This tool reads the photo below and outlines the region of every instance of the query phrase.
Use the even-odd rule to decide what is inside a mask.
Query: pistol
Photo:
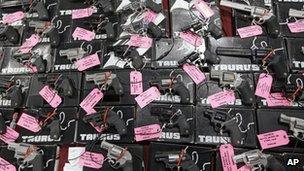
[[[177,167],[178,171],[181,167],[183,171],[198,171],[200,170],[198,167],[191,158],[192,157],[188,154],[187,153],[181,156],[180,151],[172,151],[170,152],[156,152],[155,156],[155,160],[158,162],[162,162],[164,163],[166,168],[171,170],[172,171]]]
[[[33,166],[33,171],[40,171],[44,170],[43,161],[43,155],[42,155],[37,147],[33,145],[24,143],[17,143],[12,142],[8,143],[8,150],[16,151],[14,157],[16,158],[19,165],[32,164]]]
[[[20,35],[18,31],[18,30],[11,26],[10,25],[0,24],[0,41],[7,41],[13,44],[18,44],[18,43],[20,39]]]
[[[109,112],[104,111],[91,114],[88,114],[83,117],[83,121],[86,123],[91,123],[95,126],[98,126],[102,128],[102,130],[106,129],[109,127],[115,127],[115,128],[120,135],[125,135],[127,132],[126,124],[122,118],[120,118],[118,114],[111,110],[107,111]]]
[[[263,21],[267,29],[267,31],[270,37],[275,38],[277,38],[279,34],[279,23],[276,16],[269,10],[266,9],[261,7],[255,6],[245,5],[240,3],[228,1],[226,0],[221,0],[220,3],[221,6],[223,6],[234,9],[242,11],[249,12],[251,17],[254,18],[259,18],[260,21]]]
[[[177,127],[178,127],[180,132],[181,136],[189,136],[190,132],[190,126],[185,115],[175,109],[174,109],[167,107],[152,106],[150,109],[150,111],[151,115],[156,116],[159,118],[160,122],[165,123],[166,123],[166,127],[170,128]]]
[[[55,48],[59,46],[60,42],[60,38],[59,34],[58,29],[51,25],[51,22],[43,21],[32,21],[34,20],[30,21],[29,22],[28,26],[35,29],[35,32],[40,33],[44,36],[49,37],[50,41],[51,47]]]
[[[86,81],[90,82],[93,81],[95,85],[99,86],[98,87],[102,86],[103,90],[107,90],[110,87],[112,87],[117,95],[123,95],[124,93],[124,91],[122,85],[119,80],[116,74],[114,74],[110,72],[99,72],[101,73],[90,74],[86,74]]]
[[[279,121],[282,123],[288,124],[289,125],[289,129],[293,134],[296,138],[298,138],[302,139],[304,136],[304,120],[299,118],[294,117],[290,117],[284,114],[280,114]]]
[[[187,88],[184,84],[184,83],[178,80],[174,79],[174,80],[170,78],[155,78],[150,81],[150,86],[156,86],[162,93],[166,93],[167,92],[179,95],[181,99],[181,103],[183,104],[190,103],[190,93]]]
[[[130,152],[125,148],[109,143],[104,140],[101,144],[100,147],[103,149],[107,151],[107,158],[109,159],[109,163],[112,168],[117,169],[122,168],[123,170],[124,171],[133,171],[133,165],[132,156]]]
[[[249,166],[252,170],[256,170],[260,171],[268,169],[270,169],[274,171],[285,171],[285,169],[284,167],[274,156],[267,154],[262,153],[260,150],[256,149],[257,150],[253,150],[245,152],[241,154],[235,155],[233,158],[234,163],[238,164],[239,163],[243,163],[247,166]]]
[[[186,56],[180,60],[179,59],[178,63],[181,67],[183,64],[190,63],[194,64],[199,63],[201,65],[203,65],[203,63],[214,64],[219,64],[221,60],[217,55],[213,54],[210,50],[206,49],[204,53],[193,52]]]
[[[41,0],[35,0],[31,3],[29,13],[36,12],[38,13],[39,20],[45,21],[49,20],[49,16],[47,8],[45,6],[44,2]]]
[[[222,86],[232,88],[234,88],[240,96],[243,104],[247,106],[249,106],[253,105],[255,100],[255,96],[253,91],[251,88],[249,81],[251,81],[247,78],[243,78],[245,77],[241,74],[238,74],[233,72],[225,71],[219,71],[211,70],[210,77],[211,79],[215,79],[219,81],[219,85]]]
[[[89,54],[82,48],[69,48],[71,49],[61,50],[59,51],[59,55],[62,56],[66,56],[68,60],[70,60],[72,63],[82,58],[86,55]]]
[[[29,63],[37,68],[37,72],[40,73],[44,73],[46,72],[47,62],[45,59],[43,59],[42,55],[38,55],[40,54],[29,52],[31,53],[19,53],[17,52],[12,55],[15,60],[20,63],[23,64]]]
[[[227,132],[231,138],[232,145],[233,144],[239,144],[241,143],[242,133],[241,133],[239,128],[238,127],[237,118],[235,117],[229,117],[229,113],[217,110],[213,110],[207,109],[204,112],[204,117],[205,115],[208,119],[209,118],[211,124],[216,132],[220,133],[225,132]]]

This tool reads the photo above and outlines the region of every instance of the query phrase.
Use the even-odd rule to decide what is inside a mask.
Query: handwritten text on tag
[[[79,71],[83,71],[85,70],[101,64],[101,62],[100,62],[98,54],[92,54],[94,55],[90,55],[82,58],[77,61],[76,62],[75,64],[78,70]]]
[[[161,136],[161,129],[159,124],[151,124],[153,125],[148,125],[135,128],[134,129],[135,135],[135,139],[138,143],[138,141],[142,141],[151,139],[158,138]]]
[[[143,82],[142,73],[138,71],[133,71],[131,72],[130,73],[130,87],[131,95],[137,95],[142,93],[143,91],[143,85],[142,80]]]
[[[98,88],[96,88],[92,90],[80,104],[80,107],[84,109],[87,113],[91,113],[93,108],[94,108],[97,103],[102,99],[104,95],[103,94]]]
[[[52,89],[47,85],[45,87],[41,89],[39,93],[45,101],[50,104],[53,108],[57,108],[62,102],[62,101],[61,97],[57,94],[57,92]]]
[[[257,135],[262,149],[267,149],[281,146],[286,145],[289,143],[289,139],[287,134],[286,131],[282,130],[277,130],[279,131],[270,132],[258,135]]]
[[[267,98],[269,97],[272,84],[273,80],[272,76],[264,73],[263,73],[261,74],[260,74],[256,88],[255,95],[260,97]]]
[[[160,94],[159,90],[155,87],[154,86],[150,88],[136,97],[135,99],[139,106],[142,108],[144,107],[153,101],[160,97],[161,94]]]
[[[224,144],[220,146],[219,151],[220,149],[220,154],[222,165],[223,171],[237,171],[237,167],[235,163],[233,162],[234,150],[232,145],[230,144]]]
[[[37,119],[36,118],[25,113],[22,113],[22,114],[19,119],[17,123],[17,125],[29,130],[36,133],[37,131],[38,133],[41,129],[41,128]]]
[[[224,105],[230,104],[235,102],[236,98],[235,97],[235,93],[232,91],[221,91],[221,92],[214,94],[208,97],[207,99],[210,103],[212,108],[216,108],[221,106]]]
[[[251,25],[253,26],[249,26],[237,29],[237,31],[239,35],[241,38],[245,38],[257,36],[263,34],[263,31],[261,26],[257,25]]]
[[[99,169],[102,167],[104,160],[104,156],[102,154],[91,152],[86,151],[84,154],[82,154],[79,160],[79,164],[83,166],[92,168]]]
[[[184,64],[183,67],[183,69],[191,78],[197,85],[203,82],[206,78],[204,74],[199,68],[194,65],[186,64]]]
[[[79,39],[78,40],[92,41],[95,37],[95,33],[91,31],[78,27],[77,27],[73,33],[72,36],[74,39],[75,40]]]

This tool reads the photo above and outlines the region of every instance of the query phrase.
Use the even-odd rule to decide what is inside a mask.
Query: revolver
[[[200,170],[198,167],[191,158],[191,156],[190,155],[186,153],[182,155],[181,156],[181,152],[177,151],[174,151],[170,152],[156,152],[155,156],[155,160],[158,162],[162,162],[164,163],[166,168],[171,170],[172,171],[177,167],[178,171],[181,167],[183,171],[198,171]]]
[[[156,86],[162,93],[166,93],[167,92],[179,95],[181,99],[181,104],[190,103],[190,94],[187,88],[184,84],[184,83],[178,80],[169,78],[155,78],[150,81],[150,86]]]
[[[13,44],[18,44],[18,43],[20,39],[20,35],[18,31],[18,30],[13,27],[9,25],[1,24],[0,22],[0,41],[7,41]]]
[[[59,46],[60,42],[60,38],[59,34],[58,29],[51,25],[51,22],[41,21],[35,21],[31,20],[33,21],[29,21],[28,26],[35,29],[35,32],[42,34],[42,36],[46,36],[50,38],[50,41],[51,47],[55,48]]]
[[[44,58],[43,60],[43,56],[36,53],[29,52],[31,53],[15,53],[12,55],[14,59],[16,59],[19,63],[24,64],[30,63],[30,65],[32,65],[36,67],[38,73],[42,73],[46,72],[46,68],[47,62]]]
[[[152,106],[150,109],[150,111],[151,115],[156,116],[159,118],[160,122],[165,123],[166,127],[170,128],[177,127],[178,127],[180,132],[181,136],[189,136],[190,132],[190,125],[188,124],[186,116],[174,109],[167,107]]]
[[[71,49],[60,50],[59,53],[60,56],[66,56],[68,60],[70,60],[72,63],[78,60],[79,59],[83,58],[84,56],[88,54],[89,53],[82,48],[69,48]]]
[[[45,21],[49,20],[49,16],[47,8],[46,8],[44,3],[43,0],[34,0],[33,2],[32,0],[32,4],[31,2],[29,13],[36,12],[38,13],[38,16],[39,20]]]
[[[204,112],[204,117],[205,115],[208,119],[209,118],[211,124],[216,132],[218,132],[222,134],[223,132],[227,132],[231,138],[232,145],[233,144],[239,144],[241,143],[242,133],[241,133],[239,128],[238,127],[237,118],[235,117],[229,117],[229,113],[217,110],[213,110],[207,109]]]
[[[219,80],[219,85],[224,87],[233,88],[237,91],[241,98],[243,104],[249,106],[253,105],[255,98],[254,92],[253,91],[249,83],[249,79],[244,78],[242,74],[238,74],[233,72],[225,71],[219,71],[211,70],[210,77],[211,79],[215,79]]]
[[[112,87],[117,95],[123,95],[124,93],[124,91],[122,85],[119,80],[119,79],[116,74],[114,74],[110,72],[99,72],[101,73],[90,74],[86,74],[86,81],[90,82],[92,81],[99,87],[100,85],[103,90],[107,90],[110,87]]]
[[[22,143],[16,143],[12,142],[8,143],[8,150],[16,151],[14,157],[16,158],[19,165],[27,167],[28,166],[33,165],[33,171],[40,171],[44,170],[43,161],[43,156],[42,154],[36,146],[30,144]]]
[[[304,11],[300,10],[298,10],[290,8],[289,11],[289,16],[291,17],[300,18],[304,18]]]
[[[271,169],[273,171],[285,171],[285,169],[281,162],[277,160],[274,156],[267,154],[262,153],[260,150],[256,149],[257,150],[253,150],[245,152],[241,154],[235,155],[233,158],[234,163],[238,164],[239,163],[243,163],[247,166],[248,166],[254,171],[262,171],[267,169]]]
[[[284,114],[280,114],[279,121],[282,123],[288,124],[289,126],[290,131],[292,131],[293,135],[297,138],[301,139],[304,138],[304,120],[299,118],[294,117],[290,117]]]
[[[91,114],[88,114],[83,117],[83,121],[86,123],[90,123],[94,125],[92,126],[98,126],[102,128],[103,131],[109,127],[114,126],[117,131],[120,135],[124,135],[128,132],[127,131],[126,125],[122,118],[120,118],[118,114],[111,110],[107,110],[109,111],[104,111]]]
[[[104,140],[101,144],[100,146],[102,149],[107,150],[107,158],[109,159],[109,163],[112,168],[117,169],[122,168],[123,171],[133,171],[133,165],[132,156],[130,152],[125,148],[109,143]]]
[[[7,80],[6,78],[1,78],[0,81],[0,92],[2,92],[3,93],[2,98],[5,98],[12,101],[11,107],[17,108],[21,106],[23,101],[23,95],[21,87],[20,82],[17,82],[11,79],[13,79],[13,76],[12,78]]]
[[[5,125],[5,120],[2,113],[0,113],[0,135],[5,134],[7,130],[6,123]]]
[[[200,63],[198,64],[203,65],[203,63],[214,64],[219,64],[221,60],[217,55],[213,54],[210,50],[206,49],[204,53],[194,52],[191,53],[178,61],[178,63],[181,67],[184,64],[189,63],[194,63],[192,64]]]
[[[250,16],[254,18],[258,18],[258,23],[265,23],[269,36],[273,38],[277,38],[279,34],[279,24],[277,18],[273,13],[266,9],[261,7],[255,6],[244,5],[244,4],[233,2],[225,0],[221,0],[220,3],[221,6],[223,6],[234,9],[247,12],[250,12]]]
[[[111,23],[107,17],[103,17],[103,21],[101,18],[101,16],[91,16],[89,21],[85,20],[84,21],[85,24],[90,25],[90,26],[95,32],[100,33],[100,32],[103,33],[105,32],[107,36],[106,38],[108,39],[112,39],[115,38],[115,34],[114,25],[112,22]]]

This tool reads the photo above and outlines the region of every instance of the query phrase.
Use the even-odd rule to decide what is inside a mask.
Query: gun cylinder
[[[109,143],[104,140],[105,141],[102,141],[100,146],[102,149],[106,149],[107,150],[114,147],[114,145],[110,143]]]

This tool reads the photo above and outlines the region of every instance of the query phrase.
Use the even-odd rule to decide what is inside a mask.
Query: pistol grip
[[[51,29],[47,34],[47,35],[50,39],[50,43],[52,48],[57,48],[59,46],[60,42],[60,38],[59,34],[58,29],[54,27],[54,28]]]
[[[130,161],[126,161],[125,165],[123,166],[121,167],[123,167],[123,171],[133,171],[133,164],[132,160]]]
[[[37,2],[37,3],[33,9],[35,10],[33,11],[37,11],[39,19],[40,20],[44,21],[48,21],[49,19],[49,15],[47,10],[43,2],[44,1],[41,1]]]
[[[280,33],[279,29],[280,27],[277,17],[274,15],[272,15],[266,22],[265,24],[267,29],[268,35],[272,38],[276,38],[278,37]]]
[[[238,92],[241,98],[243,105],[248,106],[249,106],[253,105],[255,100],[255,96],[253,90],[252,90],[248,81],[249,80],[243,80],[241,84],[237,87],[236,88],[236,89]]]
[[[60,122],[57,118],[56,120],[53,120],[48,126],[48,127],[50,130],[50,138],[54,140],[58,140],[60,136]]]
[[[153,38],[161,38],[162,36],[162,32],[161,28],[152,22],[151,21],[148,25],[147,31],[149,35],[150,34]]]
[[[267,158],[267,166],[265,166],[273,171],[286,171],[285,167],[282,165],[282,163],[273,156],[271,156]]]
[[[7,96],[10,101],[11,99],[12,104],[12,108],[13,107],[17,108],[21,106],[23,98],[22,96],[22,92],[21,88],[20,88],[16,86],[14,86],[14,87],[10,89],[7,93],[8,93]]]
[[[222,30],[223,29],[214,22],[216,21],[211,21],[208,26],[208,30],[206,31],[210,32],[210,33],[212,36],[213,37],[216,39],[217,39],[221,38],[223,34]]]
[[[213,53],[208,49],[206,49],[204,53],[205,58],[205,62],[209,64],[219,64],[221,60],[217,55]]]
[[[191,160],[185,161],[183,161],[181,165],[181,166],[183,169],[183,171],[200,171],[200,170],[196,164],[195,164],[193,160],[189,159]]]
[[[42,56],[39,56],[39,58],[38,56],[32,64],[35,66],[36,66],[38,74],[39,73],[45,73],[46,71],[46,69],[47,61],[42,58]]]
[[[113,79],[112,82],[111,86],[112,86],[114,90],[117,95],[123,95],[124,93],[123,87],[122,86],[118,78],[117,77]]]
[[[106,29],[107,39],[111,39],[115,38],[115,32],[113,27],[113,23],[112,22],[108,22],[104,27],[105,31]]]
[[[242,137],[241,132],[239,130],[238,125],[235,120],[232,121],[227,123],[224,128],[227,133],[228,131],[228,133],[231,138],[231,142],[233,145],[237,145],[240,144],[240,141]]]
[[[125,135],[127,132],[126,124],[125,123],[119,116],[119,115],[112,111],[110,111],[109,114],[108,122],[109,124],[114,126],[117,131],[120,135]]]
[[[132,65],[135,69],[139,70],[144,66],[144,62],[143,59],[136,50],[132,50],[130,54],[130,55],[132,59]]]
[[[3,115],[4,114],[0,113],[0,134],[5,134],[7,130],[7,129],[4,118],[3,119]]]
[[[190,103],[190,94],[188,90],[184,84],[182,83],[176,83],[174,84],[173,85],[173,89],[175,93],[176,91],[176,94],[180,96],[181,100],[181,103],[184,104]]]
[[[35,159],[31,161],[31,163],[33,166],[33,171],[40,171],[44,170],[43,162],[43,158],[42,154],[36,154],[38,155],[34,158]]]
[[[178,125],[180,131],[180,135],[183,136],[188,137],[190,133],[190,126],[188,122],[187,121],[187,117],[186,119],[185,115],[181,115],[178,120],[177,126]]]
[[[288,70],[286,61],[285,61],[283,56],[276,55],[272,61],[268,64],[268,66],[275,75],[276,79],[280,81],[284,81],[287,77],[289,72]]]
[[[65,80],[64,78],[59,86],[62,91],[63,95],[63,96],[67,97],[72,98],[76,91],[74,86],[73,85],[72,80],[68,79],[70,78],[65,78]]]

